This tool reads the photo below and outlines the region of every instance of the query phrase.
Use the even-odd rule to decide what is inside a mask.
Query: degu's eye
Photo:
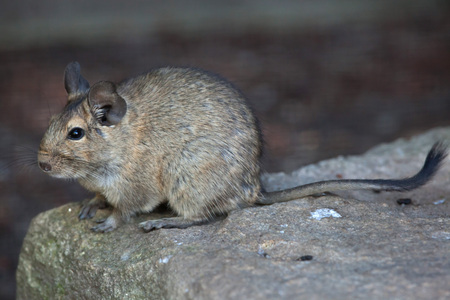
[[[68,138],[72,140],[79,140],[84,137],[85,133],[85,132],[82,128],[76,127],[72,129],[71,129],[69,133],[68,134]]]

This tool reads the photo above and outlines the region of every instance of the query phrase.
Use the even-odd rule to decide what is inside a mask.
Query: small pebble
[[[305,256],[302,256],[298,259],[296,260],[301,261],[309,261],[313,259],[313,256],[311,255],[303,255]]]
[[[408,205],[412,203],[412,200],[409,198],[401,198],[403,199],[398,199],[397,202],[399,205]]]

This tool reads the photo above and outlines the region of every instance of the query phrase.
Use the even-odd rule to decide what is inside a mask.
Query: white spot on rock
[[[120,261],[125,261],[129,259],[130,257],[130,252],[128,251],[124,253],[123,253],[120,258],[122,260]]]
[[[159,263],[167,264],[173,255],[170,255],[163,258],[160,258],[159,261]]]
[[[310,218],[318,220],[320,220],[323,218],[327,218],[331,217],[336,218],[340,218],[341,216],[340,214],[333,210],[328,208],[325,208],[321,209],[317,209],[316,211],[312,212],[311,211],[311,216]]]
[[[260,245],[257,252],[259,256],[260,255],[263,255],[265,252]]]
[[[450,240],[450,232],[444,231],[438,231],[431,234],[431,236],[432,238],[440,240]]]
[[[438,200],[434,202],[432,202],[436,205],[442,204],[447,200],[444,198],[439,200]]]

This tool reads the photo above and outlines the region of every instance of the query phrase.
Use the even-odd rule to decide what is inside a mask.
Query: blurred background
[[[170,65],[199,67],[218,73],[227,78],[243,91],[261,122],[265,141],[264,169],[269,172],[290,172],[304,165],[340,155],[361,154],[375,145],[402,137],[408,138],[434,127],[449,125],[450,89],[450,2],[446,0],[402,0],[380,1],[361,0],[245,1],[163,1],[19,0],[0,3],[0,299],[13,299],[15,294],[14,274],[22,241],[32,218],[40,212],[74,201],[79,201],[89,196],[76,182],[52,179],[38,170],[35,164],[35,153],[50,116],[60,111],[65,104],[66,96],[63,84],[63,71],[68,62],[76,60],[81,63],[83,76],[92,83],[101,80],[117,81],[155,67]]]

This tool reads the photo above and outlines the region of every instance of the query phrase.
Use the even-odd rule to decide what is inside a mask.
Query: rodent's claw
[[[164,219],[161,219],[157,220],[151,220],[139,223],[139,227],[143,229],[144,232],[149,232],[155,229],[159,229],[164,227],[165,224]]]
[[[84,201],[83,205],[79,214],[79,218],[80,220],[93,218],[95,216],[98,209],[102,209],[107,207],[106,199],[102,195],[98,194],[94,198],[88,201]]]
[[[106,233],[111,231],[115,229],[115,227],[108,225],[104,223],[102,223],[98,225],[91,228],[92,231],[102,233]]]
[[[98,207],[97,205],[93,205],[87,204],[82,207],[80,212],[79,215],[79,219],[81,220],[86,219],[90,219],[94,217],[97,211]]]
[[[112,231],[117,228],[117,224],[115,220],[114,219],[109,217],[110,218],[105,219],[101,219],[95,222],[99,223],[99,225],[92,227],[91,230],[95,232],[106,233]]]

